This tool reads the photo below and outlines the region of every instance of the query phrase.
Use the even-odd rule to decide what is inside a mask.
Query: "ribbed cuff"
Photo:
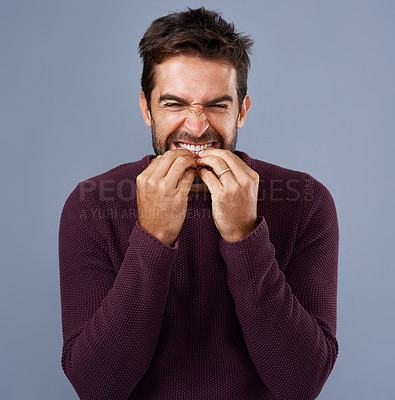
[[[270,267],[275,257],[275,250],[269,238],[269,230],[266,221],[263,217],[258,217],[258,225],[248,236],[237,242],[228,242],[222,239],[220,242],[220,251],[227,265],[228,271],[228,278],[233,278],[237,280],[250,279],[252,275],[262,275],[266,269]]]
[[[157,266],[162,265],[172,264],[178,251],[178,239],[175,243],[173,247],[167,245],[158,239],[139,225],[137,220],[135,226],[129,238],[130,243],[137,251],[136,252],[140,260],[146,265],[152,264]]]

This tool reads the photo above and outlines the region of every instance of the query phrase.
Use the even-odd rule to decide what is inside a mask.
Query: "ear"
[[[249,95],[247,93],[243,100],[241,108],[239,114],[237,122],[237,128],[239,129],[243,126],[248,112],[251,106],[251,100]]]
[[[146,99],[143,90],[140,94],[139,103],[141,110],[143,118],[147,126],[151,127],[151,114],[149,109],[147,100]]]

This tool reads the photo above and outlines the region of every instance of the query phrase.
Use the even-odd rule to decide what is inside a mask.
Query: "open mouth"
[[[209,142],[209,143],[194,145],[196,144],[190,144],[183,142],[175,142],[176,149],[177,148],[184,148],[197,154],[201,151],[209,147],[216,147],[216,142]]]

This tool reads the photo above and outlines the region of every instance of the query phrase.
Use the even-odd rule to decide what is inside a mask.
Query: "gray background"
[[[141,66],[136,49],[140,38],[152,20],[168,12],[202,5],[222,11],[224,17],[234,21],[239,29],[256,39],[249,84],[253,105],[246,124],[240,132],[238,148],[257,158],[310,173],[328,187],[336,202],[340,224],[341,242],[339,267],[338,332],[341,354],[319,399],[393,399],[394,355],[394,250],[393,171],[394,138],[395,4],[394,0],[278,1],[145,1],[137,3],[124,0],[0,0],[0,10],[1,252],[0,309],[1,313],[0,394],[1,399],[77,399],[75,393],[60,369],[61,335],[57,241],[59,218],[65,200],[77,183],[120,164],[139,159],[152,151],[149,129],[144,125],[138,107],[139,82]]]

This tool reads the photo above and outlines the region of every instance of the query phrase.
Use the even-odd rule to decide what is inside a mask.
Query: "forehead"
[[[203,59],[197,56],[187,55],[170,57],[156,67],[155,72],[155,86],[152,95],[160,96],[164,93],[170,93],[190,101],[204,101],[225,95],[229,95],[235,97],[237,94],[237,80],[235,68],[229,64],[217,61]]]

